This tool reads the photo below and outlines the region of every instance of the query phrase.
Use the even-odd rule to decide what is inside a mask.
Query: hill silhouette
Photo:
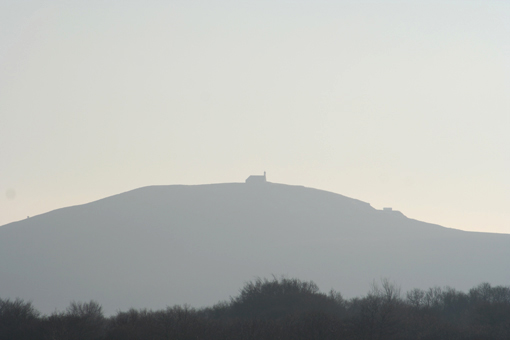
[[[410,219],[400,213],[376,210],[367,203],[329,192],[298,186],[269,183],[257,184],[230,183],[190,186],[178,185],[145,187],[82,205],[59,209],[0,227],[0,297],[32,300],[35,307],[45,313],[64,309],[72,301],[100,300],[106,313],[141,307],[157,309],[170,305],[187,303],[196,307],[210,305],[234,295],[243,283],[256,277],[266,277],[272,274],[312,279],[322,288],[334,288],[347,297],[364,294],[373,280],[387,277],[399,283],[405,289],[447,285],[464,290],[483,282],[506,285],[509,281],[510,235],[467,232],[447,228]]]

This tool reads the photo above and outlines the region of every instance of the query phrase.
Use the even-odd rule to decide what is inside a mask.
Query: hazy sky
[[[166,1],[61,1],[1,0],[0,11],[0,225],[62,207],[81,204],[146,185],[165,184],[194,184],[244,181],[247,175],[267,173],[269,181],[324,189],[369,202],[374,208],[393,207],[409,217],[458,229],[510,233],[510,1],[342,1],[338,0]]]

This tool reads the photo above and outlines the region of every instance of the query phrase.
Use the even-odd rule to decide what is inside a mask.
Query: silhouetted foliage
[[[0,300],[0,339],[17,339],[21,340],[28,339],[32,339],[37,332],[39,312],[35,310],[30,302],[25,302],[19,298],[12,301],[8,299],[4,300]]]
[[[467,294],[448,287],[442,288],[434,287],[427,290],[413,289],[402,297],[398,286],[386,280],[374,284],[366,296],[345,300],[333,290],[328,294],[321,293],[315,283],[275,277],[271,279],[257,279],[246,284],[240,291],[239,295],[226,302],[198,310],[187,306],[176,306],[157,311],[130,309],[105,319],[100,305],[93,301],[86,303],[74,302],[64,311],[41,317],[31,304],[22,300],[0,300],[0,339],[43,340],[166,340],[173,339],[242,340],[246,339],[313,340],[354,339],[358,340],[407,339],[431,340],[438,339],[476,340],[481,339],[510,339],[510,287],[493,287],[485,282],[471,289]]]
[[[316,284],[312,282],[306,282],[295,279],[282,278],[278,279],[274,276],[272,280],[258,278],[258,279],[252,282],[248,282],[240,292],[239,297],[233,298],[227,310],[229,315],[241,318],[253,318],[276,319],[295,314],[321,312],[329,314],[340,315],[343,309],[336,296],[337,300],[320,292]]]
[[[41,325],[42,333],[46,334],[44,339],[61,340],[99,340],[103,339],[106,331],[107,321],[104,317],[102,312],[102,308],[97,302],[91,301],[87,303],[75,302],[73,301],[65,312],[55,313],[43,319]]]

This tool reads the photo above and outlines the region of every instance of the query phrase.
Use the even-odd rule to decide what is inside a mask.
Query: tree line
[[[109,317],[103,315],[102,307],[96,302],[72,302],[66,310],[43,316],[29,302],[18,299],[0,299],[0,339],[35,340],[166,340],[173,339],[242,340],[279,339],[305,340],[354,339],[366,340],[399,339],[464,339],[468,340],[491,339],[510,339],[510,286],[492,286],[486,282],[470,289],[467,293],[450,288],[433,287],[427,290],[414,289],[403,295],[397,285],[386,280],[374,284],[365,296],[345,300],[337,291],[321,292],[315,283],[291,278],[278,278],[257,279],[246,284],[236,297],[207,308],[197,309],[186,306],[168,307],[164,310],[130,309]]]

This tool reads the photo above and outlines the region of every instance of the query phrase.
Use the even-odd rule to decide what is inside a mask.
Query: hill
[[[82,205],[60,209],[0,227],[0,297],[32,300],[36,308],[46,313],[67,307],[71,300],[86,301],[93,299],[101,303],[107,314],[132,307],[160,309],[168,305],[187,303],[196,307],[207,306],[237,294],[238,287],[257,276],[284,275],[314,281],[323,289],[334,288],[347,297],[365,294],[371,282],[385,276],[401,284],[403,289],[450,285],[458,289],[468,289],[483,281],[507,285],[509,281],[510,235],[466,232],[447,228],[410,219],[400,213],[376,210],[367,203],[329,192],[304,187],[269,183],[255,184],[229,183],[191,186],[174,185],[145,187]]]

